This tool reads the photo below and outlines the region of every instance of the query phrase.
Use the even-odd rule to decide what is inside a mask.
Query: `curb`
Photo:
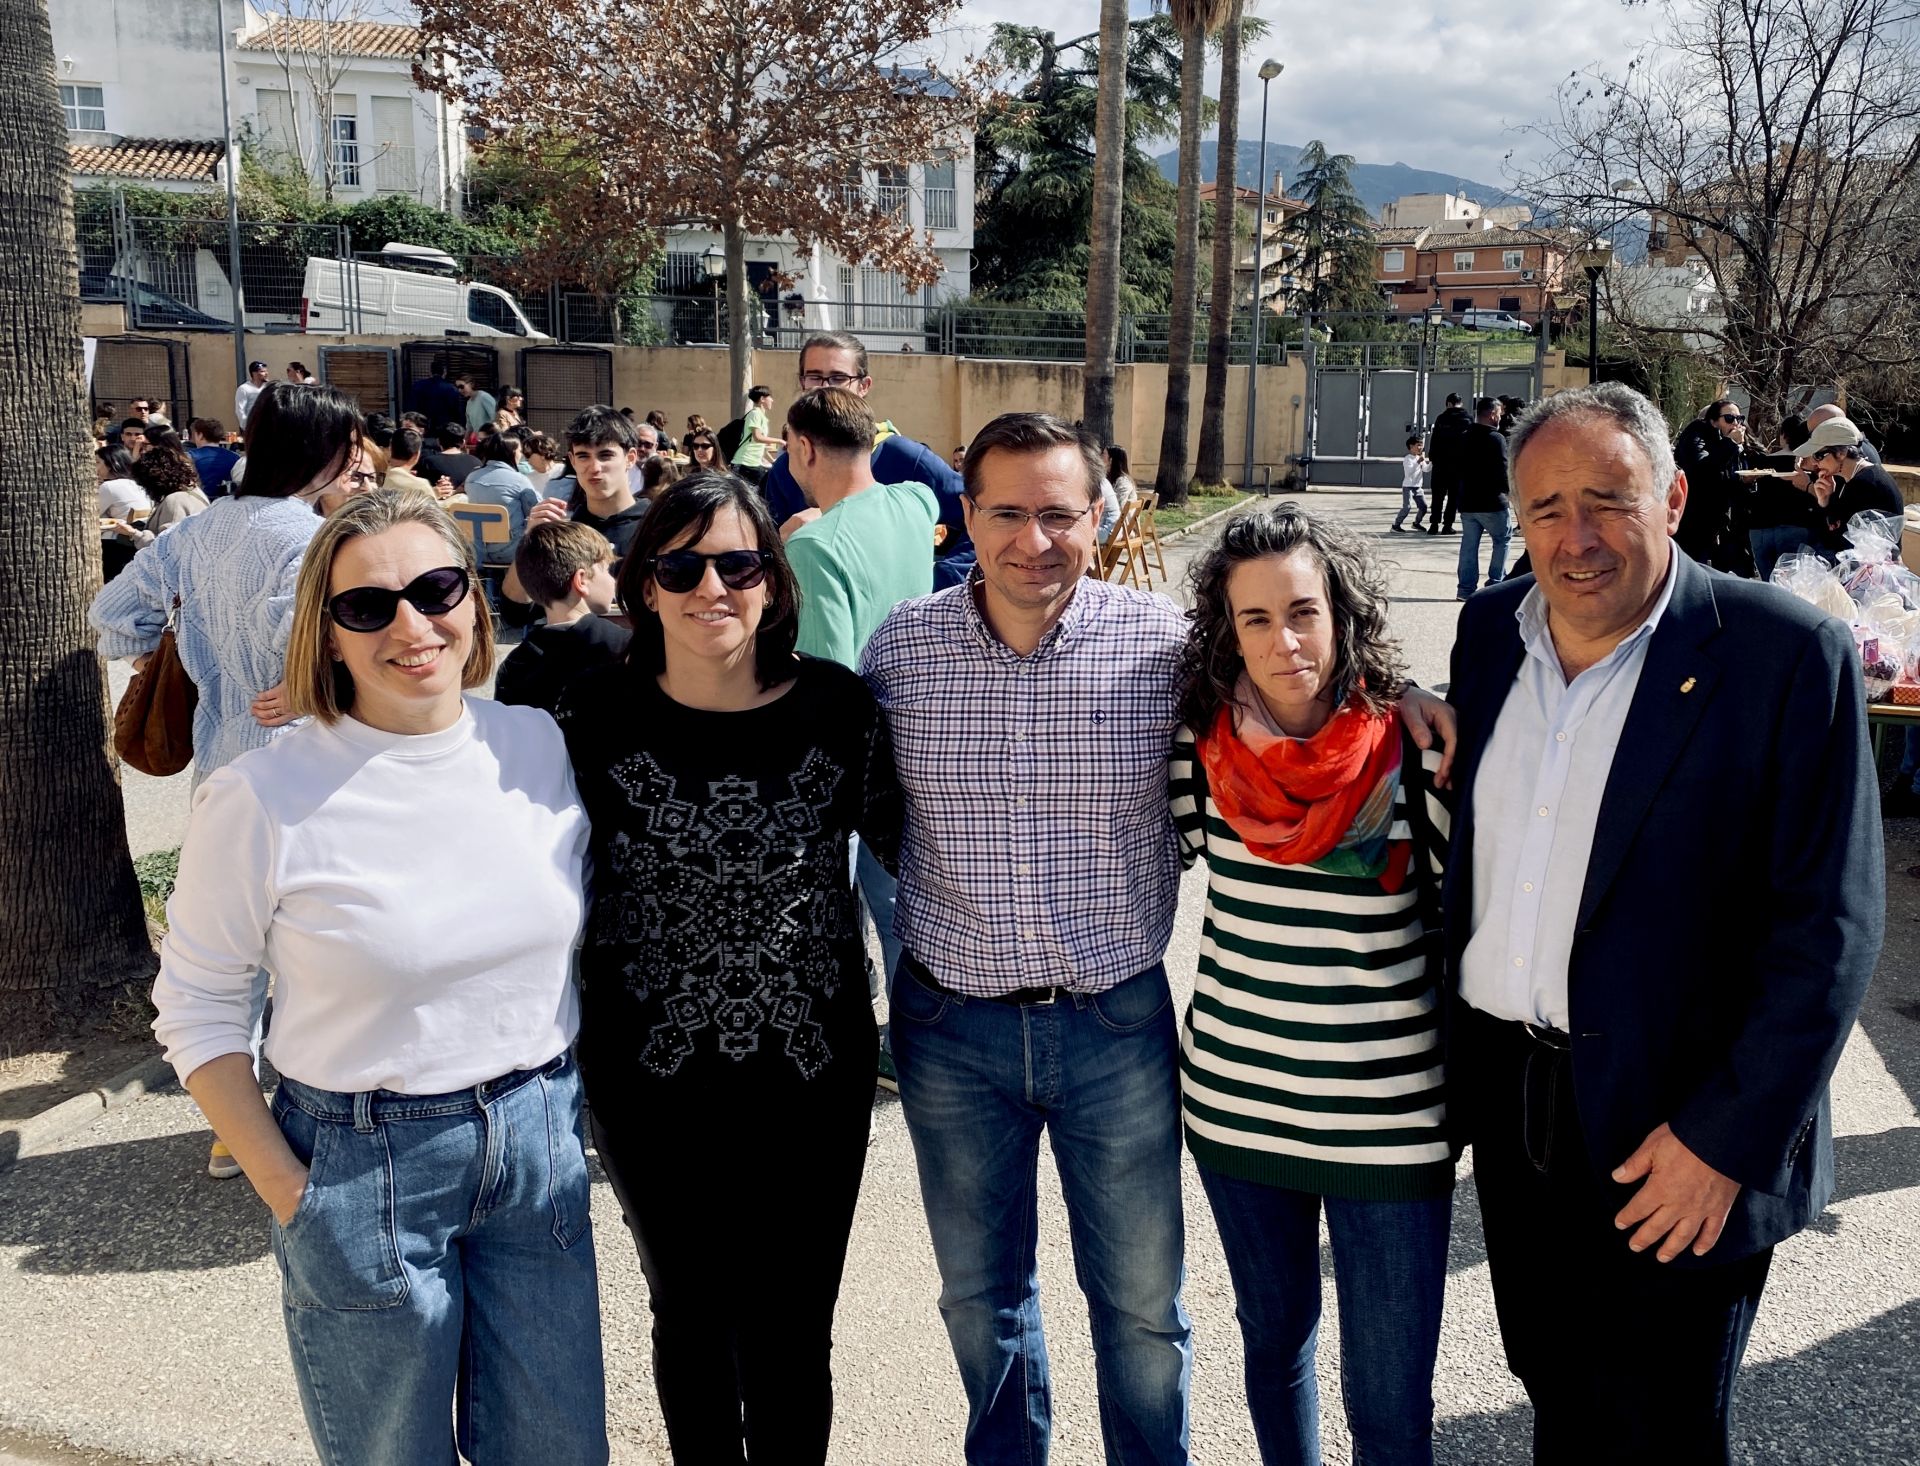
[[[1175,542],[1212,524],[1244,510],[1251,504],[1258,501],[1261,496],[1253,494],[1243,501],[1229,505],[1205,517],[1159,535],[1162,544]]]
[[[172,1066],[158,1054],[112,1077],[98,1087],[74,1096],[32,1116],[0,1127],[0,1174],[22,1159],[44,1153],[66,1138],[90,1124],[106,1112],[125,1106],[174,1080]]]

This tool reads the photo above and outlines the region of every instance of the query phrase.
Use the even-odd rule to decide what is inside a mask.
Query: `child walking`
[[[1399,513],[1391,526],[1392,532],[1404,532],[1403,523],[1410,509],[1417,507],[1412,528],[1417,532],[1428,511],[1427,501],[1422,492],[1425,473],[1429,465],[1424,452],[1424,437],[1416,433],[1406,439],[1407,452],[1403,459],[1402,503]]]

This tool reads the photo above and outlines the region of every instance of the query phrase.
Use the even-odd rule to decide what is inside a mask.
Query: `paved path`
[[[0,1432],[0,1464],[120,1466],[129,1461],[310,1462],[287,1364],[262,1210],[242,1182],[214,1183],[201,1174],[207,1134],[191,1103],[175,1091],[147,1098],[0,1179]],[[1903,874],[1920,856],[1920,821],[1889,824],[1890,938],[1882,968],[1835,1082],[1839,1199],[1818,1225],[1780,1250],[1749,1354],[1736,1459],[1756,1463],[1896,1463],[1920,1457],[1920,1003],[1920,883]],[[898,1103],[881,1097],[838,1320],[836,1463],[890,1466],[958,1460],[963,1401],[934,1305],[937,1284]],[[1439,1460],[1462,1466],[1528,1461],[1529,1412],[1501,1361],[1471,1184],[1459,1191],[1437,1391]],[[1230,1289],[1214,1231],[1188,1168],[1188,1301],[1195,1319],[1194,1459],[1208,1463],[1253,1462]],[[594,1190],[616,1462],[666,1461],[649,1371],[645,1287],[605,1185]],[[1458,541],[1385,534],[1397,495],[1321,491],[1310,501],[1364,528],[1397,560],[1395,626],[1420,681],[1441,680],[1455,612],[1451,568]],[[1056,1179],[1047,1165],[1042,1186],[1042,1281],[1056,1369],[1056,1464],[1089,1466],[1101,1460],[1085,1313],[1075,1289]],[[177,844],[185,784],[128,777],[148,845]],[[1338,1406],[1337,1325],[1329,1314],[1320,1355],[1329,1463],[1351,1460]],[[1195,968],[1202,872],[1187,879],[1168,964],[1182,990]],[[32,1443],[51,1439],[111,1455],[52,1455]]]

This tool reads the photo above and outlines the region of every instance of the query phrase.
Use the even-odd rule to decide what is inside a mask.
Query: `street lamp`
[[[1430,381],[1434,367],[1439,333],[1445,321],[1445,312],[1437,298],[1422,313],[1422,355],[1423,369],[1418,410],[1420,421],[1415,424],[1415,430],[1423,431],[1425,423],[1431,420]]]
[[[1258,179],[1259,195],[1256,217],[1254,266],[1251,311],[1251,345],[1247,394],[1243,489],[1251,492],[1257,413],[1257,372],[1263,328],[1263,254],[1265,218],[1268,105],[1270,83],[1284,72],[1283,64],[1269,57],[1260,66],[1257,74],[1262,83],[1262,113]]]
[[[713,339],[716,343],[722,339],[721,326],[721,308],[720,283],[727,273],[726,254],[718,244],[711,246],[702,254],[701,259],[707,276],[713,287],[714,310]]]
[[[1599,326],[1598,309],[1598,285],[1606,267],[1598,263],[1589,263],[1583,267],[1589,286],[1589,366],[1590,384],[1600,381],[1600,371],[1597,344]]]

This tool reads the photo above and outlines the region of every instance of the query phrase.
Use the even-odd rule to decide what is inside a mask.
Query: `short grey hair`
[[[1632,436],[1651,465],[1655,493],[1664,493],[1673,481],[1676,470],[1667,421],[1661,411],[1647,396],[1619,382],[1607,382],[1561,391],[1538,402],[1519,418],[1510,439],[1508,450],[1509,490],[1518,496],[1518,465],[1529,440],[1541,429],[1558,421],[1596,417]]]

